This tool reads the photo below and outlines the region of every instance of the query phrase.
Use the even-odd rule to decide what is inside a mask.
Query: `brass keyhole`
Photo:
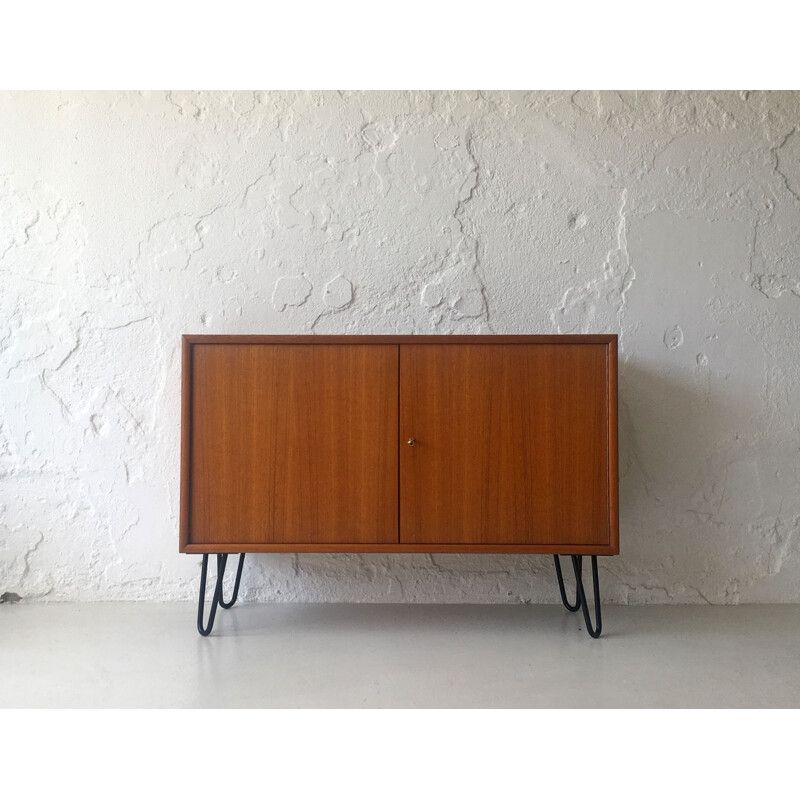
[[[416,441],[414,437],[410,437],[407,442],[408,445],[410,446],[414,446],[415,442]]]

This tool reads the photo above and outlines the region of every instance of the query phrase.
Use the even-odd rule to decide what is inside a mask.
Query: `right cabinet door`
[[[402,544],[541,545],[605,545],[609,543],[609,449],[608,346],[601,344],[413,344],[400,347],[400,540]]]

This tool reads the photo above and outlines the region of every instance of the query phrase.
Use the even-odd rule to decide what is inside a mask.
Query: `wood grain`
[[[398,346],[369,344],[245,344],[193,343],[191,363],[191,483],[189,546],[211,544],[218,553],[227,544],[343,544],[398,543],[397,477]]]
[[[400,477],[400,544],[501,545],[541,545],[563,553],[565,545],[610,546],[609,509],[609,453],[607,344],[489,344],[456,347],[433,344],[400,345]],[[412,436],[417,440],[413,448],[404,443]]]

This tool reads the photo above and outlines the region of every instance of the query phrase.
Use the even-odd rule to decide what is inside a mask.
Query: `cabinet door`
[[[197,344],[192,349],[190,544],[351,544],[398,543],[397,503],[398,345]]]
[[[401,415],[400,438],[400,541],[405,544],[552,545],[604,545],[609,543],[609,457],[607,345],[569,344],[449,345],[401,345],[400,359]]]

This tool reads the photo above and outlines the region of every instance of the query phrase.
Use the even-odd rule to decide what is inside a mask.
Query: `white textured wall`
[[[200,557],[178,555],[180,333],[529,333],[620,332],[621,557],[601,560],[604,596],[618,602],[797,601],[800,596],[800,105],[799,93],[171,93],[15,93],[0,95],[0,510],[0,589],[31,599],[195,598]],[[261,555],[249,557],[244,594],[252,600],[558,601],[550,557]]]

